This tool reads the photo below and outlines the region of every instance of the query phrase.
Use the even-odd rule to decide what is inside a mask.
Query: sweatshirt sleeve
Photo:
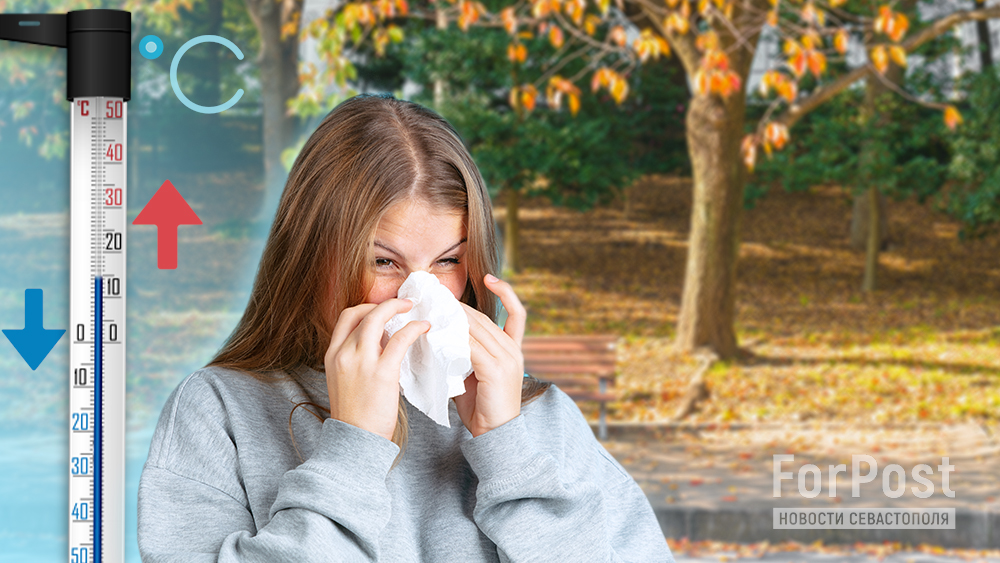
[[[496,544],[501,562],[521,563],[547,560],[551,554],[558,553],[560,560],[586,562],[613,562],[670,563],[674,560],[648,500],[638,485],[598,442],[575,404],[558,389],[549,389],[552,411],[539,416],[533,411],[530,428],[524,412],[504,425],[462,443],[462,450],[478,479],[473,517],[478,527]],[[539,431],[547,435],[538,440]]]
[[[283,474],[266,524],[257,529],[243,486],[234,442],[228,429],[223,401],[206,382],[189,378],[171,395],[155,430],[148,458],[140,479],[138,497],[138,541],[141,558],[146,563],[317,561],[378,561],[378,538],[389,519],[392,502],[384,481],[399,450],[396,444],[354,426],[330,418],[324,421],[318,446],[304,463]]]

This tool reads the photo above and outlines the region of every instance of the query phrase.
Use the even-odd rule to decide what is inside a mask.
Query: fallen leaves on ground
[[[978,338],[955,342],[940,334],[929,340],[913,340],[903,345],[880,343],[841,345],[820,344],[806,345],[787,344],[780,339],[751,346],[753,356],[737,362],[718,363],[705,374],[711,399],[686,420],[691,423],[832,420],[847,420],[885,424],[929,422],[1000,421],[1000,357],[996,335],[984,330]],[[696,362],[673,350],[671,340],[648,338],[627,340],[620,355],[617,385],[624,399],[611,405],[610,419],[631,422],[657,422],[672,418],[696,368]]]
[[[737,360],[717,364],[705,375],[712,398],[689,419],[692,423],[843,419],[878,423],[979,421],[994,426],[1000,419],[1000,243],[1000,237],[959,242],[957,222],[913,201],[892,202],[889,207],[890,247],[880,254],[877,291],[868,295],[860,291],[865,255],[847,246],[851,204],[848,190],[821,185],[804,194],[775,191],[742,217],[736,294],[736,330],[744,355]],[[529,313],[528,334],[620,334],[617,386],[625,398],[610,405],[609,420],[639,422],[668,421],[676,410],[698,361],[673,349],[672,339],[682,293],[691,207],[691,182],[684,178],[648,176],[629,189],[629,215],[617,204],[581,213],[551,206],[543,200],[526,200],[520,215],[523,270],[510,278]],[[583,404],[586,416],[596,419],[596,408]],[[495,204],[498,219],[503,219],[503,205]]]
[[[747,544],[715,541],[690,541],[685,538],[668,540],[668,544],[674,556],[700,557],[724,554],[720,560],[729,561],[747,558],[760,558],[768,554],[783,553],[814,553],[835,556],[866,556],[880,559],[893,554],[903,552],[913,552],[937,556],[958,558],[968,561],[986,558],[1000,557],[1000,550],[952,549],[923,544],[913,546],[896,542],[874,543],[858,543],[847,545],[825,544],[820,541],[808,544],[791,541],[774,543],[764,542]]]

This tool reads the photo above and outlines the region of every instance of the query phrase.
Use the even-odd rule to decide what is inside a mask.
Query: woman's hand
[[[473,373],[465,379],[466,392],[454,398],[458,412],[464,424],[475,437],[504,424],[520,414],[521,394],[524,372],[524,362],[521,347],[526,320],[526,311],[509,284],[488,274],[485,278],[486,287],[499,297],[509,314],[503,330],[483,313],[463,303],[470,322],[470,342]]]
[[[409,311],[414,303],[407,299],[389,299],[377,305],[368,303],[345,309],[338,318],[324,361],[330,400],[331,417],[374,433],[391,441],[398,417],[400,366],[406,351],[420,335],[428,331],[431,325],[425,321],[411,321],[390,338],[383,349],[381,343],[386,322],[396,314]]]

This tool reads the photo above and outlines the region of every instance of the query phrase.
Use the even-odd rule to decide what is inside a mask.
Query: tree
[[[257,220],[268,223],[283,190],[287,175],[282,165],[282,152],[293,143],[296,132],[297,118],[288,111],[289,103],[299,92],[299,48],[298,33],[304,0],[202,0],[126,0],[122,8],[133,13],[133,19],[144,19],[150,27],[168,32],[181,20],[180,9],[190,12],[205,10],[206,25],[211,28],[222,24],[224,12],[233,12],[242,4],[253,23],[258,36],[252,43],[259,48],[256,59],[260,74],[261,92],[263,162],[265,178],[265,196]],[[209,76],[217,62],[218,53],[226,51],[219,45],[209,44],[204,46],[208,64],[203,66],[205,75]],[[210,84],[204,84],[196,95],[217,96],[219,91]],[[170,59],[166,57],[164,63],[169,69]],[[205,117],[204,121],[212,121],[214,117]]]
[[[865,267],[861,287],[863,292],[871,292],[875,291],[878,259],[879,252],[887,235],[887,205],[885,195],[871,176],[872,162],[879,157],[870,136],[860,155],[858,177],[869,184],[865,191],[856,190],[854,211],[859,215],[866,210],[864,227],[860,229],[866,254]],[[862,119],[879,127],[887,127],[893,120],[892,112],[880,105],[880,101],[890,94],[890,88],[899,88],[904,81],[903,64],[890,65],[881,76],[870,76],[865,79],[865,96],[862,111]],[[905,14],[913,9],[916,0],[902,0],[900,14]],[[879,46],[866,43],[865,50],[870,51]],[[894,18],[899,21],[909,21],[909,17],[902,15],[904,19]],[[854,223],[861,223],[861,217],[854,217]]]
[[[993,57],[991,39],[988,24],[988,20],[978,20],[976,25],[977,35],[977,45],[980,56],[980,66],[984,71],[993,65]],[[985,0],[975,0],[976,9],[981,9],[985,7]]]
[[[509,5],[493,15],[478,1],[454,0],[446,10],[455,15],[463,31],[471,25],[502,26],[511,38],[510,51],[520,59],[522,29],[530,28],[547,37],[554,51],[531,54],[546,61],[538,78],[511,85],[511,105],[530,108],[543,87],[553,109],[559,107],[556,93],[573,108],[579,105],[580,89],[575,83],[591,70],[591,91],[607,89],[618,104],[628,95],[628,76],[638,63],[672,52],[678,55],[694,88],[686,124],[694,181],[694,196],[687,268],[676,345],[687,351],[706,345],[722,358],[735,356],[738,349],[733,327],[738,227],[744,186],[760,146],[768,153],[785,145],[791,125],[859,79],[885,72],[891,62],[904,66],[907,53],[963,21],[1000,17],[1000,7],[957,12],[934,21],[902,42],[910,22],[885,4],[870,18],[841,9],[845,2],[790,1],[668,0],[665,6],[639,0],[616,0],[617,10],[610,9],[610,0],[598,0],[595,7],[579,0],[536,0],[527,5]],[[403,35],[395,18],[407,16],[429,19],[434,15],[417,9],[411,13],[405,0],[347,3],[329,17],[315,36],[332,39],[325,44],[324,56],[340,60],[348,34],[356,42],[370,36],[379,51]],[[787,70],[771,70],[763,80],[781,95],[753,134],[743,136],[746,107],[744,91],[755,43],[766,23],[786,34]],[[819,84],[808,93],[799,93],[797,85],[808,70],[819,80],[826,68],[826,50],[844,55],[852,33],[885,36],[870,52],[871,63]],[[574,57],[588,57],[586,70],[566,78],[558,73]],[[961,119],[953,106],[938,103],[951,127]],[[633,18],[642,32],[629,43],[625,25]],[[326,83],[314,75],[304,84],[308,91]],[[824,38],[834,49],[825,49]],[[784,107],[775,119],[770,116]]]
[[[979,237],[991,232],[996,232],[1000,221],[1000,113],[996,109],[1000,104],[1000,75],[994,67],[983,73],[966,75],[961,84],[968,93],[966,104],[967,121],[957,134],[948,139],[953,157],[948,167],[948,183],[939,200],[940,208],[960,220],[963,226],[959,233],[961,239]]]
[[[958,89],[964,92],[976,92],[957,105],[973,119],[951,133],[931,111],[917,104],[908,104],[904,98],[938,99],[950,85],[935,74],[934,68],[947,68],[948,59],[957,46],[957,39],[949,34],[925,44],[911,53],[921,64],[910,70],[904,81],[902,68],[892,65],[883,76],[874,75],[865,80],[864,92],[845,91],[808,116],[798,127],[806,129],[785,151],[790,158],[778,156],[759,165],[748,188],[748,206],[765,191],[768,184],[780,179],[786,189],[799,190],[824,182],[853,187],[854,207],[851,228],[851,245],[867,252],[862,289],[870,292],[875,287],[878,252],[884,249],[884,209],[875,218],[868,214],[877,194],[880,208],[884,208],[888,198],[899,200],[912,197],[923,203],[932,197],[935,206],[964,222],[962,233],[979,232],[992,225],[992,216],[988,211],[980,215],[981,222],[968,212],[978,204],[980,211],[996,208],[991,204],[982,205],[993,197],[987,180],[993,167],[988,158],[977,157],[980,151],[990,154],[992,146],[988,122],[979,117],[997,104],[985,93],[995,72],[990,69]],[[974,147],[970,155],[978,159],[975,176],[981,180],[977,182],[951,174],[949,182],[945,182],[947,169],[955,170],[954,161],[962,161],[963,147]],[[867,228],[870,219],[878,219],[879,226],[874,229]],[[880,239],[870,240],[868,234],[877,231]],[[862,108],[856,115],[845,108]],[[966,144],[964,139],[974,139],[973,143]],[[910,2],[901,5],[913,9]]]
[[[265,186],[265,197],[261,212],[261,219],[268,219],[277,207],[287,176],[281,161],[282,152],[294,142],[296,117],[288,112],[289,102],[299,93],[299,28],[304,0],[244,0],[260,35],[261,47],[257,60],[260,67],[262,92]]]
[[[941,121],[937,110],[908,102],[883,90],[877,97],[872,96],[873,87],[866,87],[845,90],[804,118],[797,126],[799,132],[782,151],[760,162],[748,183],[745,206],[750,208],[774,185],[780,184],[786,191],[807,191],[815,185],[837,185],[849,188],[853,200],[852,231],[859,226],[864,233],[859,250],[867,251],[868,232],[884,232],[880,226],[873,230],[868,229],[870,201],[873,191],[881,200],[898,200],[914,198],[923,203],[938,195],[944,183],[949,155],[946,140],[952,134]],[[908,86],[915,90],[923,89],[917,82],[930,82],[931,78],[919,78],[915,72]],[[857,210],[860,202],[865,202],[859,222]],[[875,272],[869,259],[867,272]],[[883,210],[879,215],[879,221],[886,216]],[[756,113],[764,113],[760,108],[754,108]],[[869,252],[869,258],[877,255]]]
[[[695,190],[692,229],[677,343],[684,350],[706,345],[722,357],[732,357],[738,352],[733,329],[733,287],[736,258],[736,229],[746,170],[732,170],[734,121],[742,126],[745,108],[742,96],[714,96],[705,94],[728,91],[719,72],[736,72],[737,86],[743,85],[749,65],[748,56],[725,58],[696,54],[697,42],[669,31],[665,34],[680,56],[700,87],[689,113],[688,131],[695,170]],[[762,81],[781,95],[770,109],[777,111],[781,104],[788,106],[775,118],[769,120],[770,110],[754,132],[742,139],[742,158],[752,168],[759,145],[770,154],[772,148],[782,149],[788,138],[788,131],[795,122],[861,78],[884,74],[890,61],[903,66],[907,54],[960,21],[998,16],[1000,9],[955,13],[936,21],[900,44],[909,22],[904,17],[883,5],[874,21],[851,18],[861,24],[859,31],[882,33],[892,42],[878,45],[870,51],[871,62],[830,81],[818,84],[807,94],[799,94],[796,82],[810,72],[817,80],[825,73],[826,57],[822,51],[821,36],[829,36],[837,52],[845,55],[850,34],[849,27],[823,25],[829,12],[832,21],[851,15],[836,8],[844,2],[829,5],[828,12],[809,1],[790,7],[807,25],[799,34],[802,39],[786,39],[784,46],[789,72],[769,71]],[[722,50],[737,49],[756,38],[765,20],[777,26],[782,5],[776,1],[771,9],[765,3],[750,3],[732,8],[732,17],[715,19],[708,26],[722,38],[718,44]],[[955,126],[960,119],[955,108],[941,104],[947,123]],[[712,164],[725,172],[712,171]],[[703,143],[692,142],[702,137]],[[644,4],[643,13],[650,13]],[[785,24],[794,30],[794,23]]]

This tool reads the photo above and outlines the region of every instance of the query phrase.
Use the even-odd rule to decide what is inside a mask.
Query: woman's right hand
[[[407,350],[419,336],[429,330],[430,324],[425,321],[411,321],[390,338],[383,349],[381,343],[386,323],[396,314],[409,311],[413,305],[411,300],[394,298],[376,305],[367,303],[345,309],[338,318],[324,361],[330,401],[330,417],[367,430],[391,441],[398,417],[400,365]]]

